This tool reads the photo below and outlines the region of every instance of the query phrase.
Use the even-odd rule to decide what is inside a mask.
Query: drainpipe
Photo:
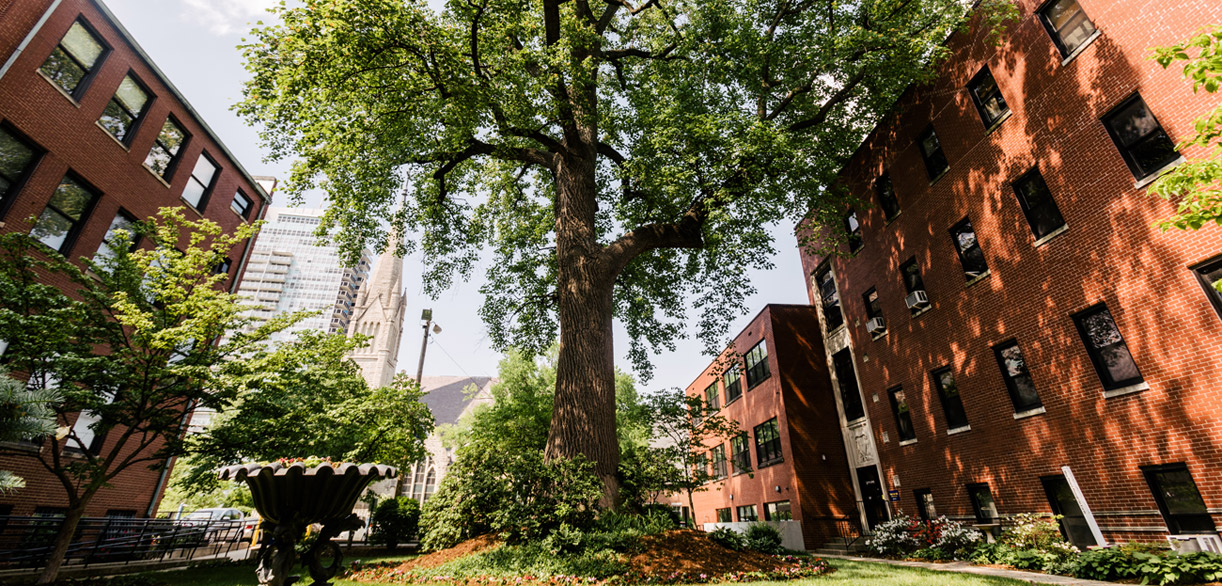
[[[0,80],[5,75],[25,49],[49,19],[58,6],[61,4],[62,0],[54,0],[45,12],[2,66],[0,66]]]

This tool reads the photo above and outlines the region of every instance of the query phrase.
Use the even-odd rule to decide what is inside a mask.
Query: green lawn
[[[828,560],[837,570],[829,575],[813,579],[785,582],[762,582],[750,583],[756,586],[1018,586],[1028,583],[1013,580],[937,571],[893,566],[884,564],[843,560]],[[252,586],[256,584],[252,567],[223,567],[180,571],[158,575],[175,584],[185,586]],[[335,580],[334,584],[345,586],[358,586],[364,583]],[[303,582],[309,582],[308,576]]]

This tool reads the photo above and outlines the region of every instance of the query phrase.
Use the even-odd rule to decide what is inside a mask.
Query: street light
[[[430,325],[432,325],[434,333],[441,333],[441,327],[432,323],[432,309],[423,309],[421,319],[423,323],[423,336],[416,380],[418,387],[422,379],[422,374],[427,346],[427,342]]]

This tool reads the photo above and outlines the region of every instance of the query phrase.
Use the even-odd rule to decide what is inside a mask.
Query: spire
[[[393,299],[401,295],[402,285],[402,273],[403,259],[396,254],[400,241],[400,235],[396,232],[392,234],[385,250],[380,256],[374,269],[361,293],[359,304],[363,305],[368,297],[384,296],[388,303]]]

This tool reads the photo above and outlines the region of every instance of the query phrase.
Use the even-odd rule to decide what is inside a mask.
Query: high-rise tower
[[[372,336],[367,346],[353,352],[352,358],[361,368],[366,380],[371,387],[378,387],[390,384],[396,371],[398,353],[406,305],[402,289],[402,258],[396,255],[397,240],[392,240],[379,258],[368,281],[360,290],[349,328],[349,336],[357,333]]]

